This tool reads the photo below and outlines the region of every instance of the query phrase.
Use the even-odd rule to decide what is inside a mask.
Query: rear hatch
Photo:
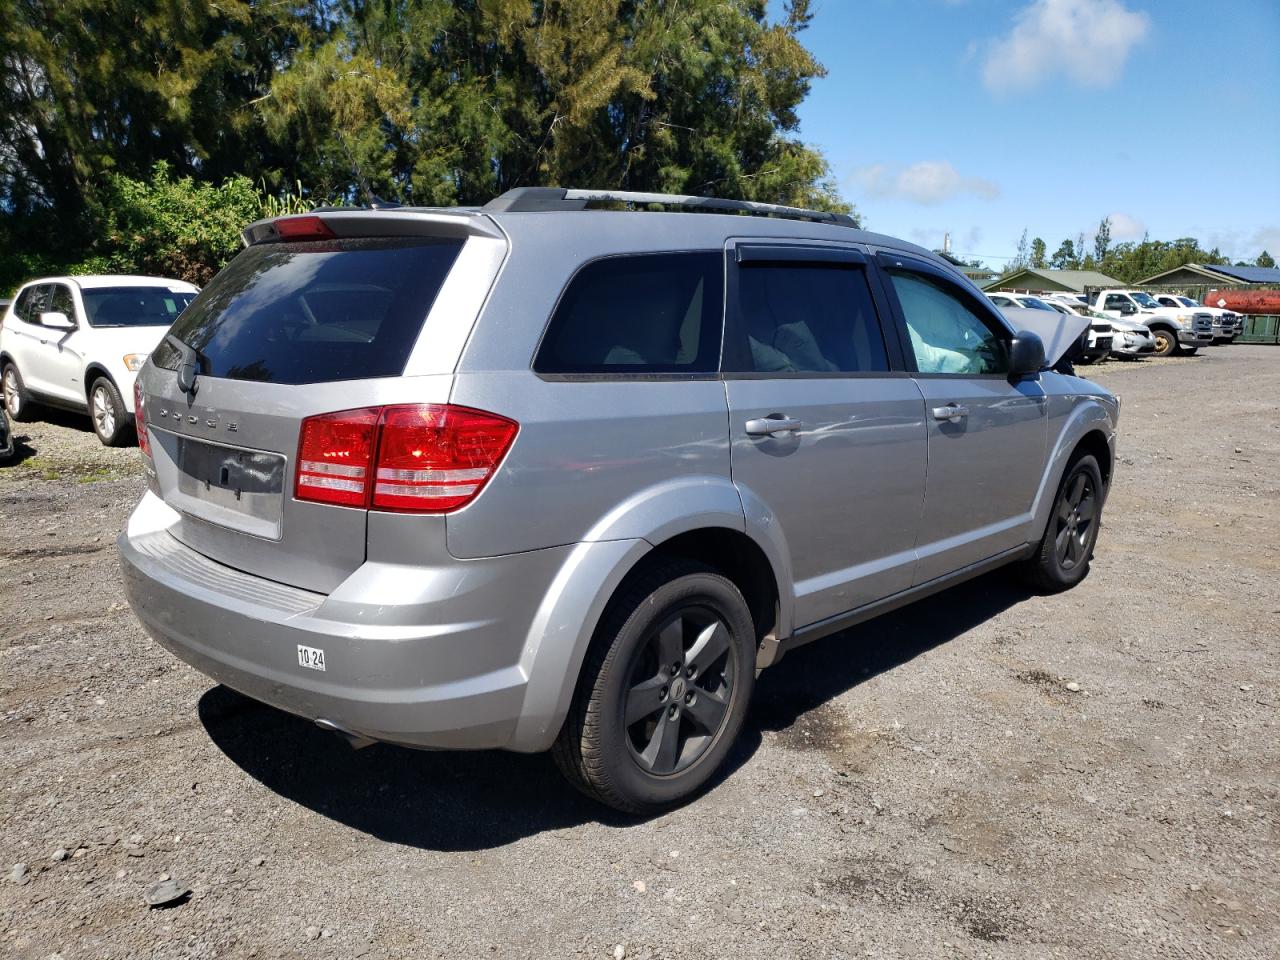
[[[366,560],[366,508],[311,502],[294,496],[301,428],[306,417],[391,404],[447,402],[458,351],[493,276],[456,277],[464,248],[474,239],[494,241],[492,226],[475,216],[417,215],[407,212],[294,218],[248,228],[246,236],[257,240],[225,267],[180,317],[152,355],[139,380],[154,475],[151,487],[181,515],[171,534],[199,553],[240,570],[309,590],[329,593]],[[441,338],[442,353],[423,348],[432,327],[446,324],[466,327]],[[334,486],[358,484],[342,466],[329,466]],[[437,302],[464,312],[438,320],[431,310]],[[450,294],[446,286],[479,282],[485,289]]]

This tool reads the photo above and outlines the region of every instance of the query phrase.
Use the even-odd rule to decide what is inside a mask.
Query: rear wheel
[[[8,362],[0,375],[0,385],[3,389],[3,398],[7,414],[14,422],[26,422],[35,418],[34,404],[15,365]]]
[[[1100,526],[1103,484],[1097,459],[1085,453],[1072,461],[1061,482],[1051,515],[1037,552],[1026,563],[1025,572],[1033,586],[1047,592],[1056,592],[1076,586],[1087,574]]]
[[[99,377],[90,388],[89,409],[95,432],[103,444],[109,446],[124,446],[128,439],[129,429],[128,417],[121,395],[113,382],[105,377]]]
[[[558,766],[578,790],[626,813],[657,810],[687,800],[703,787],[722,764],[742,726],[755,680],[755,639],[753,623],[745,601],[733,582],[713,570],[695,562],[676,560],[653,568],[624,586],[610,604],[593,641],[566,721],[552,751]]]
[[[1155,344],[1154,355],[1160,357],[1172,356],[1178,349],[1176,334],[1172,331],[1164,328],[1158,328],[1151,331]]]

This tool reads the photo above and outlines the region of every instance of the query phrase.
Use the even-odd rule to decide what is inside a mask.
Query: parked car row
[[[1061,293],[1035,295],[1010,291],[995,291],[986,295],[1001,308],[1016,307],[1070,312],[1092,318],[1087,343],[1083,345],[1075,362],[1092,363],[1110,356],[1127,359],[1148,356],[1194,355],[1201,347],[1232,342],[1243,330],[1243,317],[1229,310],[1201,305],[1189,297],[1166,294],[1153,295],[1139,290],[1107,289],[1092,295]]]

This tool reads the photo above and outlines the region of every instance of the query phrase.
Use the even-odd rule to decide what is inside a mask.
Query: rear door
[[[235,568],[306,589],[329,593],[365,561],[367,509],[299,500],[294,495],[301,424],[309,416],[397,403],[445,403],[452,377],[446,375],[405,377],[406,364],[424,332],[424,323],[464,246],[464,237],[361,237],[251,245],[220,273],[176,321],[170,333],[194,351],[198,361],[194,392],[182,390],[178,375],[184,352],[168,338],[160,343],[144,373],[145,408],[158,493],[181,514],[172,534],[196,551]],[[336,461],[325,465],[335,484],[365,483]],[[334,430],[334,450],[344,441]]]
[[[5,324],[6,336],[6,348],[12,356],[26,387],[39,393],[47,393],[48,378],[41,363],[43,355],[41,348],[52,332],[45,329],[40,322],[40,314],[46,307],[50,286],[46,284],[27,286],[19,295]]]
[[[1044,470],[1047,438],[1047,397],[1038,379],[1009,380],[1009,346],[1013,332],[979,294],[974,293],[945,270],[925,260],[887,252],[877,258],[892,300],[899,337],[924,403],[928,434],[928,470],[923,520],[917,549],[915,584],[924,583],[1024,543],[1028,539],[1032,505]]]
[[[896,340],[886,341],[864,253],[853,247],[739,240],[731,246],[724,374],[729,407],[733,477],[749,514],[776,526],[787,545],[796,595],[796,627],[832,617],[910,586],[924,491],[926,436],[920,392],[902,368]]]

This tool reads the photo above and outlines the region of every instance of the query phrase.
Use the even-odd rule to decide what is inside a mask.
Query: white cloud
[[[1110,213],[1109,217],[1111,224],[1111,237],[1114,242],[1133,241],[1140,241],[1147,231],[1146,225],[1141,220],[1123,213]]]
[[[948,161],[922,161],[903,168],[892,168],[884,164],[866,166],[854,171],[852,178],[867,194],[877,197],[906,199],[921,204],[937,204],[963,194],[971,194],[989,200],[997,198],[1000,193],[999,187],[991,181],[978,177],[961,175]]]
[[[1012,31],[985,44],[982,71],[983,84],[993,93],[1002,94],[1027,91],[1052,75],[1063,74],[1080,86],[1099,88],[1110,86],[1117,81],[1134,46],[1145,38],[1150,28],[1150,19],[1145,13],[1129,10],[1121,0],[1035,0],[1016,14]]]

